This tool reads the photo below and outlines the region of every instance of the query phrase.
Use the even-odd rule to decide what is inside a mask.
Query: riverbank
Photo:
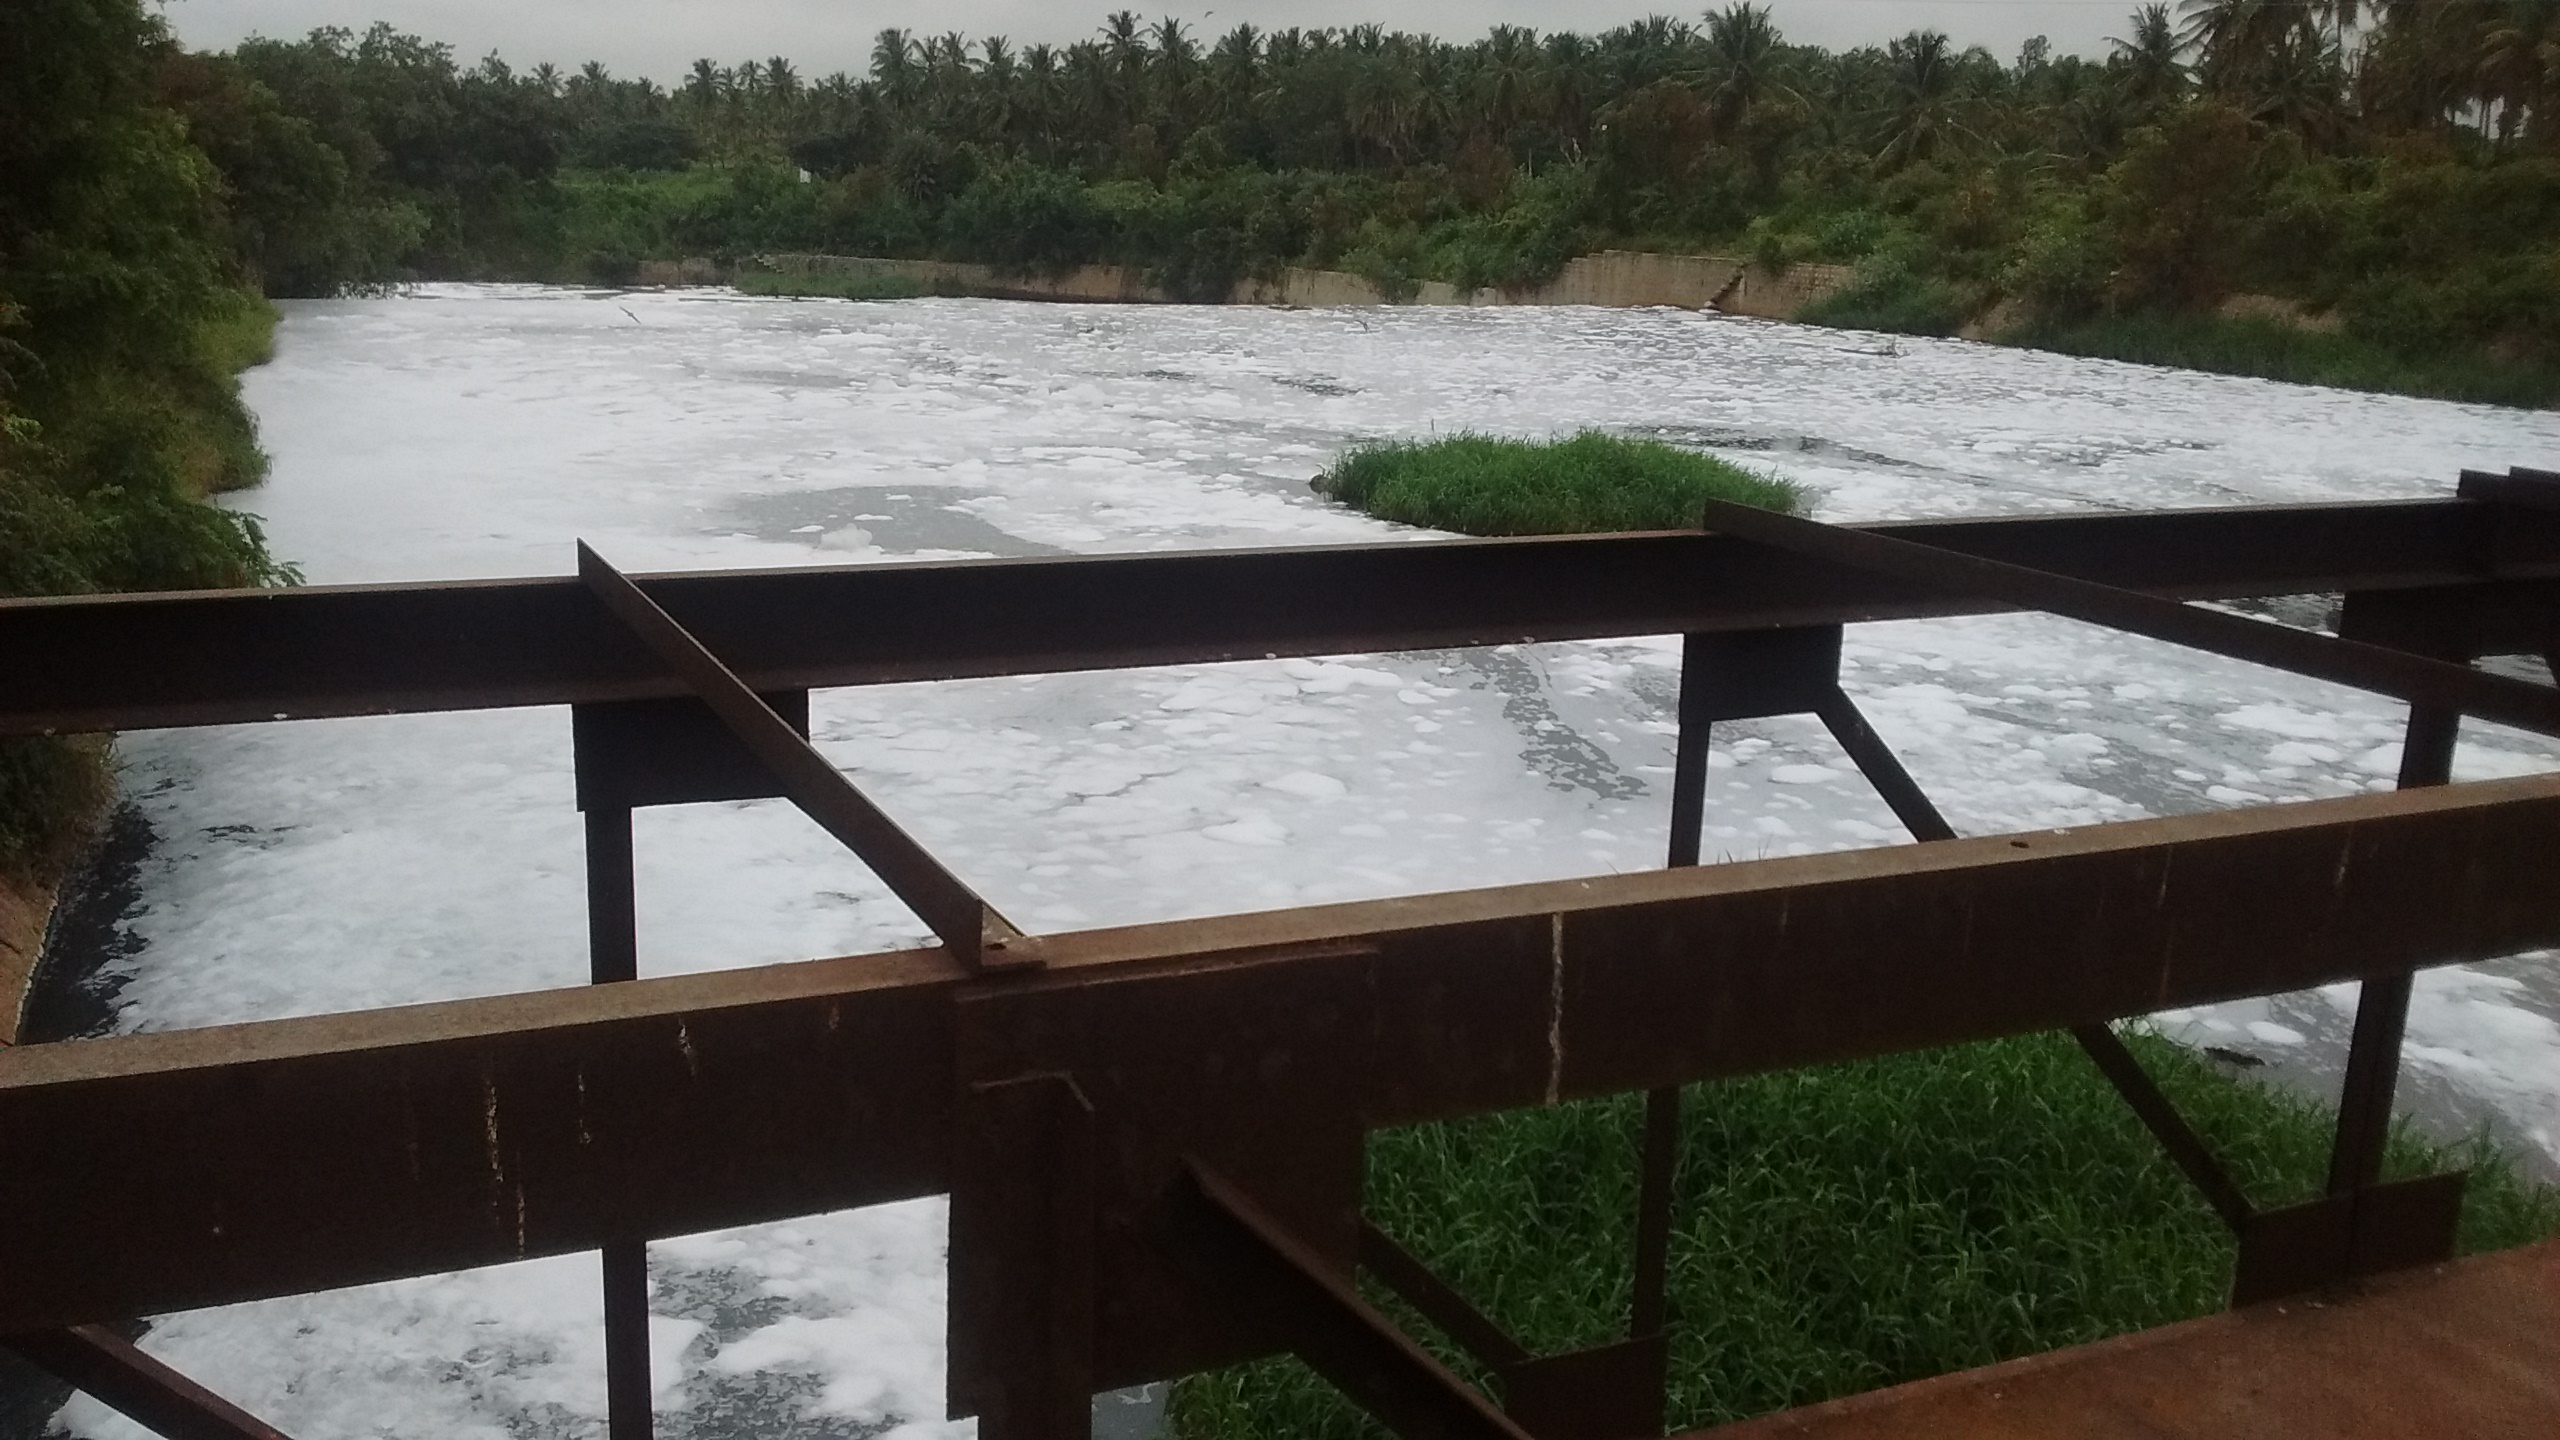
[[[1850,267],[1807,263],[1780,272],[1738,257],[1604,250],[1567,261],[1549,282],[1528,288],[1465,287],[1430,279],[1393,287],[1353,272],[1296,266],[1237,281],[1218,303],[1316,308],[1365,305],[1669,307],[1789,320],[1851,283]],[[748,283],[759,293],[896,298],[905,293],[1004,299],[1149,304],[1198,302],[1149,281],[1140,267],[1096,264],[1048,272],[1013,272],[977,263],[782,252],[725,265],[707,258],[642,262],[634,272],[635,284],[665,287]]]
[[[12,1044],[18,1041],[28,988],[43,950],[43,943],[57,895],[56,887],[0,876],[0,1039]]]
[[[0,457],[0,597],[252,585],[288,580],[292,571],[270,560],[255,522],[207,504],[213,495],[255,486],[267,473],[253,418],[241,401],[237,376],[272,357],[279,313],[257,295],[223,291],[187,321],[151,365],[103,364],[86,355],[35,385],[27,414],[11,415]],[[58,895],[87,861],[117,793],[112,737],[40,735],[0,738],[0,1040],[16,1043]]]
[[[1670,307],[1798,322],[1838,329],[1954,338],[2076,356],[2363,391],[2538,409],[2560,405],[2560,367],[2485,354],[2414,357],[2343,330],[2336,317],[2264,295],[2231,295],[2212,313],[2102,317],[2065,326],[2028,321],[2006,303],[1971,309],[1951,292],[1864,282],[1851,266],[1797,262],[1781,271],[1737,257],[1608,250],[1570,260],[1548,284],[1520,289],[1475,288],[1427,279],[1394,290],[1352,272],[1290,266],[1267,278],[1240,279],[1219,303],[1308,307],[1385,305]],[[726,265],[707,258],[642,262],[633,283],[650,287],[729,285],[759,295],[888,300],[930,295],[1018,300],[1149,304],[1202,302],[1150,283],[1138,266],[1085,265],[1053,273],[1013,273],[977,263],[783,252]]]

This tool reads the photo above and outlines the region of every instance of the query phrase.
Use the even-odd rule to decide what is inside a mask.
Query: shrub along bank
[[[233,375],[266,355],[275,317],[242,262],[222,176],[155,88],[170,47],[161,25],[131,0],[16,0],[1,9],[0,128],[0,597],[258,584],[285,579],[250,518],[201,503],[206,495],[257,483],[265,467]],[[0,739],[0,874],[44,883],[71,861],[111,788],[105,744],[87,739]]]

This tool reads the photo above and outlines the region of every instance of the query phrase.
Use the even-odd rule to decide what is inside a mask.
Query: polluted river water
[[[2445,495],[2457,473],[2560,459],[2560,417],[1671,311],[1387,308],[1342,310],[754,300],[719,291],[627,292],[460,286],[287,306],[275,360],[245,378],[274,475],[238,501],[315,584],[567,573],[579,537],[629,571],[1433,539],[1329,505],[1306,484],[1347,442],[1463,431],[1545,436],[1589,426],[1702,448],[1802,483],[1826,521]],[[1655,638],[869,688],[813,696],[816,743],[1003,911],[1039,931],[1654,867],[1665,846],[1678,643]],[[540,709],[133,734],[121,746],[128,811],[41,1003],[58,1033],[162,1029],[569,985],[585,979],[582,864],[564,710]],[[1852,627],[1844,683],[1960,832],[2054,827],[2387,788],[2404,711],[2393,702],[2046,617],[2016,616]],[[929,1200],[655,1244],[651,1342],[665,1436],[922,1437],[969,1432],[941,1419],[943,1207]],[[498,1437],[600,1436],[602,1344],[595,1258],[578,1256],[160,1318],[145,1346],[291,1434]],[[907,946],[923,928],[833,842],[780,801],[649,810],[637,818],[641,971],[660,974]],[[2430,972],[2413,1005],[2403,1101],[2431,1129],[2494,1128],[2539,1175],[2560,1176],[2560,980],[2548,964],[2508,962]],[[1704,849],[1712,861],[1902,842],[1907,837],[1810,718],[1717,727]],[[2158,1017],[2160,1027],[2280,1084],[2333,1086],[2354,996],[2345,988]],[[2464,780],[2560,769],[2560,747],[2474,724],[2455,766]],[[82,1437],[143,1433],[83,1397],[55,1418]],[[2279,605],[2280,619],[2320,624],[2317,598]]]

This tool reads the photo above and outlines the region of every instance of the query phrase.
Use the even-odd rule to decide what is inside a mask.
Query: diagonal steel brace
[[[590,591],[667,666],[693,690],[771,774],[794,804],[862,859],[952,952],[977,969],[1018,968],[1040,964],[1020,932],[874,803],[648,595],[583,542],[578,543],[580,577]]]
[[[1,1344],[168,1440],[289,1440],[284,1434],[148,1354],[113,1331],[95,1324],[9,1336]]]

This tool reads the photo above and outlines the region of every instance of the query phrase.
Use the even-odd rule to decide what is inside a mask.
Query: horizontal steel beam
[[[1895,575],[1957,595],[1995,596],[2029,608],[2422,704],[2434,705],[2550,735],[2560,735],[2560,690],[2351,639],[2345,639],[2027,567],[1711,498],[1705,502],[1705,521],[1714,530],[1816,560]]]
[[[1364,966],[1365,1080],[1340,1092],[1371,1128],[2062,1027],[2560,944],[2560,891],[2547,872],[2560,843],[2560,777],[2549,776],[2056,831],[1481,890],[1044,936],[1044,972],[976,980],[942,950],[904,952],[321,1017],[20,1048],[0,1056],[0,1255],[0,1334],[388,1279],[935,1193],[948,1187],[957,996],[1009,995],[1014,1034],[1091,1025],[1085,1005],[1147,1003],[1149,985],[1187,987],[1184,1014],[1211,1014],[1199,987],[1270,976],[1275,954]],[[1212,1148],[1234,1118],[1186,1092],[1147,1100]],[[1211,1074],[1238,1039],[1207,1020],[1161,1040],[1210,1057],[1160,1073]]]
[[[643,576],[651,595],[754,688],[768,690],[1259,658],[1826,624],[2004,610],[2004,604],[1781,554],[1723,537],[1673,533]],[[0,602],[0,734],[149,728],[292,718],[636,699],[685,694],[683,683],[599,608],[576,580],[564,578]],[[1897,523],[1870,529],[1936,546],[2177,598],[2386,589],[2560,576],[2560,514],[2457,500]]]

